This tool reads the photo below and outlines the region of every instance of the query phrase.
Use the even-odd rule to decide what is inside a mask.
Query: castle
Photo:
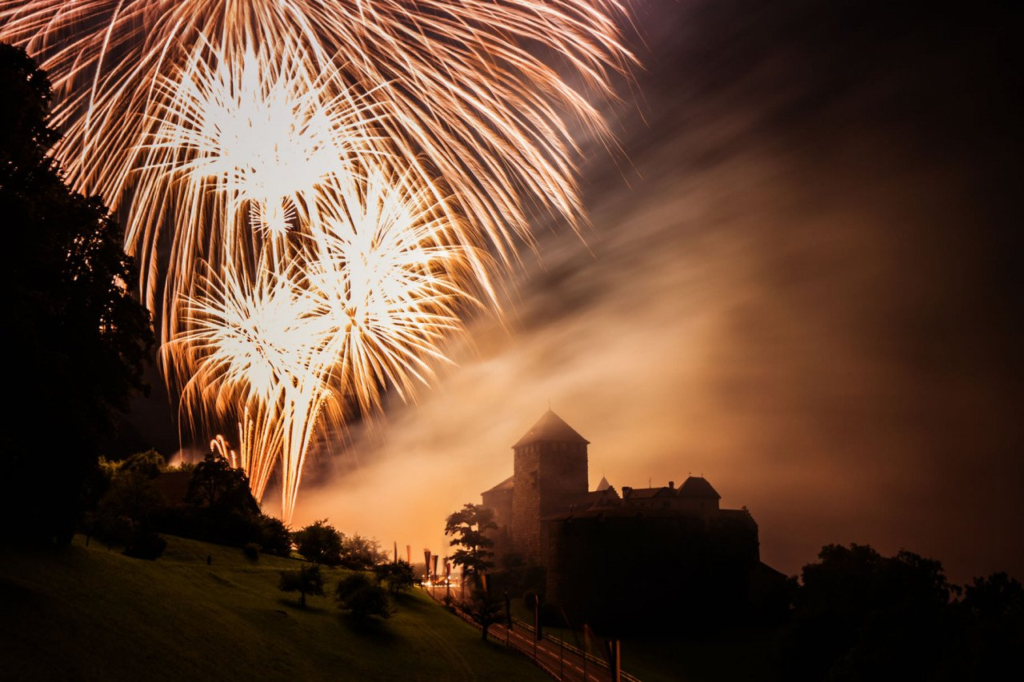
[[[639,488],[623,487],[621,495],[604,478],[594,491],[588,490],[588,441],[550,409],[514,445],[514,475],[482,493],[482,505],[493,510],[498,529],[492,533],[498,565],[520,563],[545,567],[547,599],[591,624],[637,622],[646,617],[655,604],[685,603],[689,613],[734,613],[747,606],[762,577],[776,579],[781,575],[759,562],[758,526],[747,510],[720,509],[720,495],[704,477],[689,476],[681,486]]]

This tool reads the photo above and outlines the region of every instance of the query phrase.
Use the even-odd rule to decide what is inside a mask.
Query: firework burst
[[[272,472],[281,464],[284,518],[291,518],[305,457],[321,429],[379,409],[381,392],[391,388],[407,398],[416,384],[430,380],[446,339],[463,328],[459,317],[470,307],[496,303],[490,281],[494,264],[510,264],[513,241],[530,240],[529,221],[539,211],[579,228],[584,217],[576,183],[577,129],[610,141],[604,122],[588,96],[613,97],[613,80],[633,63],[618,26],[625,7],[611,0],[0,0],[0,39],[24,46],[50,74],[56,94],[54,121],[65,135],[54,149],[76,190],[100,194],[126,221],[126,246],[142,262],[142,295],[161,321],[164,367],[171,384],[181,390],[183,421],[198,433],[226,420],[238,425],[237,461],[248,471],[257,499],[262,497]]]

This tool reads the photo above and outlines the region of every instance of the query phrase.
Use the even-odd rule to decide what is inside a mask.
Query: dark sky
[[[539,229],[539,256],[524,250],[524,267],[508,280],[508,328],[484,319],[474,327],[474,348],[456,352],[457,364],[413,406],[393,405],[372,434],[355,431],[346,457],[359,468],[329,478],[338,462],[321,465],[321,484],[300,496],[296,525],[325,516],[344,530],[441,550],[444,516],[512,473],[511,444],[550,406],[591,441],[591,485],[606,475],[615,487],[681,482],[689,472],[707,475],[729,508],[747,505],[760,525],[763,560],[794,575],[826,543],[869,543],[887,554],[904,548],[942,560],[954,582],[1001,569],[1024,579],[1024,281],[1021,273],[1022,85],[1018,70],[1021,13],[1011,1],[948,11],[936,3],[830,1],[649,0],[632,4],[642,42],[635,42],[643,66],[622,105],[609,105],[625,154],[615,157],[594,148],[581,169],[593,226],[580,238],[558,225]]]

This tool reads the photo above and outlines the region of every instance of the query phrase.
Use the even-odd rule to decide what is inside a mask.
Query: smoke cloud
[[[505,281],[507,320],[481,319],[438,382],[407,406],[393,399],[382,422],[353,432],[337,458],[319,462],[305,482],[295,515],[296,527],[327,516],[340,529],[445,554],[444,517],[512,474],[512,445],[549,406],[589,440],[591,488],[604,474],[615,487],[661,485],[703,473],[718,490],[724,507],[747,506],[760,525],[762,560],[793,575],[827,543],[868,542],[884,553],[904,548],[942,560],[954,581],[1002,569],[1023,577],[1022,342],[1019,212],[1010,202],[1021,174],[1020,83],[1004,59],[1012,43],[1010,7],[971,17],[944,15],[933,5],[889,7],[889,3],[752,2],[648,2],[637,8],[644,70],[616,116],[625,155],[593,149],[582,175],[593,225],[581,238],[560,226],[540,227],[538,249],[522,251],[523,266]]]

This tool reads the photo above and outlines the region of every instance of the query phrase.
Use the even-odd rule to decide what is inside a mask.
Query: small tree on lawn
[[[397,560],[399,561],[380,564],[374,567],[374,572],[379,583],[385,586],[392,595],[407,591],[412,588],[415,578],[412,566],[406,560]]]
[[[297,571],[282,571],[279,587],[283,592],[300,592],[299,607],[306,608],[306,594],[323,596],[323,578],[319,565],[303,566]]]
[[[340,565],[351,570],[364,571],[373,569],[377,565],[387,560],[387,555],[381,549],[379,544],[376,540],[365,538],[357,533],[347,537],[343,537],[340,555]]]
[[[479,576],[494,566],[492,548],[495,543],[485,532],[498,528],[493,519],[493,510],[487,507],[467,503],[461,510],[450,515],[447,519],[445,534],[454,536],[449,545],[460,547],[452,554],[452,564],[463,567],[463,572],[471,577],[476,585],[479,580]]]
[[[336,598],[341,608],[349,611],[360,619],[375,615],[385,619],[390,617],[392,611],[390,607],[386,590],[364,573],[357,572],[340,581],[336,589]]]
[[[340,565],[343,547],[343,536],[337,529],[327,524],[327,519],[321,519],[294,534],[298,552],[307,559],[315,563],[331,566]]]

